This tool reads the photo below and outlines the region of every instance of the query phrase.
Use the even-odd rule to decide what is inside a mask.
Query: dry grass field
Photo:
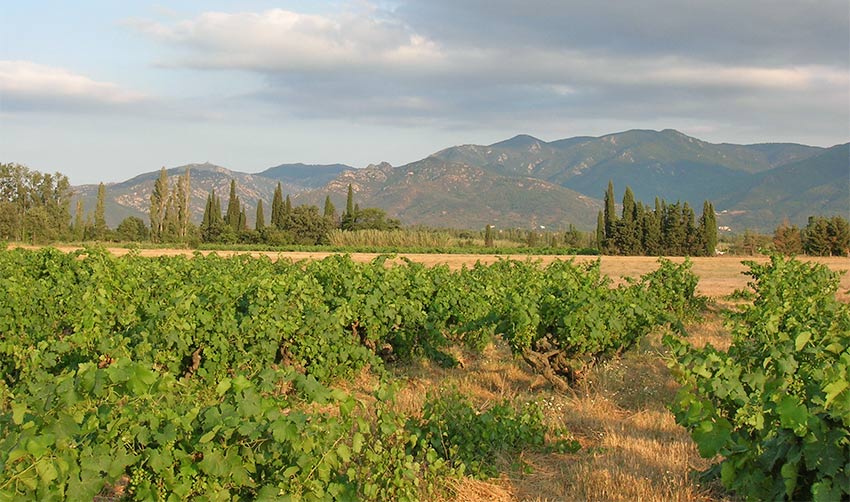
[[[667,407],[677,389],[659,333],[655,333],[623,357],[598,366],[569,394],[556,393],[544,378],[535,375],[525,363],[512,357],[506,345],[495,343],[480,354],[457,353],[464,367],[448,369],[424,363],[393,370],[403,384],[396,404],[408,413],[418,413],[428,392],[447,387],[456,388],[482,407],[506,399],[517,402],[533,399],[543,402],[550,424],[566,427],[583,448],[572,454],[522,452],[519,458],[500,459],[501,477],[487,481],[463,480],[451,483],[452,502],[526,501],[715,501],[736,500],[716,483],[700,484],[693,473],[709,466],[709,461],[700,458],[687,432],[677,425]],[[735,304],[723,297],[748,284],[741,257],[692,258],[694,272],[700,277],[699,292],[713,299],[704,318],[688,327],[691,342],[699,346],[709,343],[721,349],[730,344],[721,313]],[[656,258],[601,256],[601,270],[617,281],[625,277],[635,277],[657,268]],[[453,268],[500,259],[495,256],[467,255],[410,255],[406,258],[429,265],[445,264]],[[278,259],[302,260],[323,258],[328,253],[251,253]],[[850,270],[850,258],[803,258],[826,264],[834,270]],[[374,384],[374,376],[365,373],[360,380],[342,383],[349,391],[360,392]],[[546,263],[555,259],[594,260],[598,257],[516,256],[509,258],[539,260]],[[142,256],[192,255],[185,250],[141,250]],[[850,274],[842,275],[840,296],[850,298]],[[376,254],[353,254],[354,260],[369,261]],[[115,247],[109,251],[117,255],[129,252]],[[767,261],[766,257],[752,257],[757,261]],[[219,255],[235,254],[219,251]]]

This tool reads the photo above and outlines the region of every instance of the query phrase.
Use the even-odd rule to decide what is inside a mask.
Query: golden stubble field
[[[679,388],[668,366],[669,358],[657,332],[622,357],[598,366],[568,394],[558,392],[520,360],[513,358],[504,343],[498,340],[482,353],[456,353],[463,364],[460,368],[443,368],[421,361],[412,365],[390,369],[402,384],[395,404],[408,415],[419,414],[427,393],[455,387],[483,409],[504,399],[516,402],[535,400],[542,402],[550,425],[566,427],[583,448],[574,454],[521,452],[519,457],[499,459],[500,477],[484,481],[465,479],[451,481],[450,497],[444,502],[537,501],[736,501],[735,497],[724,491],[718,482],[700,483],[693,473],[707,468],[711,462],[700,457],[686,430],[678,426],[667,408]],[[723,297],[748,285],[742,260],[767,261],[767,257],[722,257],[692,258],[694,272],[700,277],[698,292],[713,299],[704,319],[687,327],[691,342],[699,346],[709,343],[721,349],[731,343],[722,313],[736,304]],[[404,254],[408,259],[428,265],[444,264],[456,269],[479,262],[488,263],[504,258],[550,262],[556,259],[575,259],[578,263],[601,259],[601,270],[618,282],[624,277],[636,277],[657,268],[656,257],[522,256]],[[325,258],[329,253],[307,252],[244,252],[216,251],[221,256],[244,254],[296,261]],[[360,378],[339,384],[349,392],[362,393],[376,383],[376,375],[365,371]],[[850,257],[805,258],[839,271],[850,270]],[[141,256],[192,256],[194,251],[175,249],[140,250]],[[850,299],[850,274],[842,275],[839,296]],[[350,255],[356,261],[371,261],[377,254],[359,253]],[[128,254],[128,249],[109,248],[114,255]]]

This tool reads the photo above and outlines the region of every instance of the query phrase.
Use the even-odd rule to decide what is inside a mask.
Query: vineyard
[[[458,480],[498,477],[497,459],[527,451],[569,455],[581,447],[569,429],[551,424],[542,399],[492,400],[483,406],[454,388],[432,388],[416,410],[404,409],[398,398],[406,369],[422,363],[463,373],[465,354],[479,354],[498,342],[557,392],[570,393],[598,368],[623,356],[653,333],[664,332],[683,386],[673,405],[677,420],[692,432],[702,455],[724,457],[717,471],[726,487],[748,497],[839,499],[848,497],[850,321],[847,305],[835,300],[837,278],[824,267],[777,260],[768,265],[753,265],[755,300],[734,317],[733,343],[728,352],[689,345],[684,326],[700,316],[706,301],[695,294],[697,282],[689,264],[659,260],[655,271],[615,286],[596,263],[555,261],[545,266],[534,262],[506,260],[454,270],[381,256],[370,263],[357,263],[345,255],[298,263],[245,256],[142,257],[135,253],[118,258],[96,248],[73,252],[0,250],[0,371],[0,500],[410,500],[452,499]],[[350,383],[369,374],[367,389]]]

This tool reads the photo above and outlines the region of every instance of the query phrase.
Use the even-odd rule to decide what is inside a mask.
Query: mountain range
[[[850,216],[850,143],[827,148],[788,143],[743,145],[710,143],[669,129],[661,131],[633,130],[597,137],[577,137],[548,142],[524,134],[490,145],[464,145],[447,148],[417,161],[397,167],[382,163],[359,169],[343,164],[323,165],[283,164],[252,175],[207,163],[168,168],[169,176],[174,178],[190,169],[192,217],[199,222],[208,192],[215,190],[226,204],[231,179],[236,181],[239,196],[252,222],[257,199],[269,206],[278,181],[296,204],[306,203],[320,205],[329,194],[338,209],[344,205],[347,188],[351,183],[360,207],[380,207],[406,225],[477,229],[489,224],[502,228],[565,228],[569,223],[586,230],[593,229],[608,180],[613,181],[618,198],[628,185],[637,199],[651,204],[655,197],[690,203],[699,213],[703,200],[711,200],[718,212],[718,224],[739,233],[746,229],[770,233],[785,218],[802,227],[810,214]],[[146,217],[153,183],[160,173],[154,170],[123,182],[107,185],[107,223],[114,227],[126,216]],[[88,212],[95,206],[96,185],[74,187]]]

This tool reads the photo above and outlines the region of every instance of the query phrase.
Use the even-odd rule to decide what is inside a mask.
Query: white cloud
[[[214,71],[241,71],[262,77],[261,88],[248,89],[233,102],[244,111],[257,104],[271,117],[338,118],[359,123],[410,124],[452,124],[465,128],[488,125],[521,128],[526,124],[557,124],[564,121],[623,120],[646,127],[668,127],[668,122],[744,124],[748,127],[788,127],[795,130],[815,116],[823,130],[845,129],[850,74],[845,63],[809,56],[817,52],[798,43],[782,45],[769,26],[754,34],[738,26],[724,28],[732,47],[747,48],[740,58],[730,49],[716,49],[715,25],[705,26],[696,15],[677,8],[681,21],[670,26],[654,18],[674,0],[652,0],[659,5],[651,13],[607,6],[618,21],[600,19],[589,0],[563,4],[546,0],[526,5],[506,0],[434,0],[426,5],[437,10],[419,15],[410,8],[417,3],[401,1],[401,7],[388,11],[361,1],[359,9],[321,15],[275,9],[258,12],[208,12],[184,20],[134,21],[135,29],[164,44],[161,66]],[[786,11],[774,24],[794,34],[794,40],[808,40],[812,23],[800,21],[787,0]],[[701,3],[704,16],[719,15],[711,2]],[[763,6],[745,11],[749,20],[769,8]],[[828,32],[841,31],[846,23],[838,22]],[[697,30],[697,41],[686,35],[689,28]],[[816,11],[811,19],[830,17]],[[809,45],[825,49],[823,40]],[[600,29],[581,29],[586,22]]]
[[[434,42],[411,32],[409,28],[397,22],[360,14],[346,14],[334,17],[298,13],[281,9],[273,9],[259,13],[236,13],[206,12],[194,19],[167,25],[146,21],[137,21],[133,23],[139,30],[165,42],[176,45],[191,52],[175,63],[181,66],[200,68],[234,68],[268,72],[293,70],[338,71],[348,68],[370,68],[407,66],[438,63],[443,56]]]
[[[519,39],[513,48],[500,44],[440,43],[418,33],[398,18],[376,16],[374,10],[331,17],[274,9],[258,13],[232,13],[210,12],[170,25],[153,22],[134,22],[138,29],[184,52],[168,61],[166,65],[206,69],[240,69],[278,77],[275,81],[302,79],[346,79],[351,72],[389,79],[409,85],[411,80],[428,79],[428,86],[438,81],[438,87],[467,86],[471,82],[516,85],[537,85],[544,89],[577,91],[577,86],[618,85],[662,86],[687,86],[693,88],[730,88],[807,90],[817,83],[838,86],[847,86],[847,72],[842,69],[825,66],[726,64],[704,61],[696,57],[625,54],[524,43]]]
[[[37,108],[57,111],[64,108],[125,106],[142,102],[147,99],[144,94],[124,89],[115,83],[97,81],[83,75],[73,73],[65,69],[47,66],[28,61],[0,60],[0,108]]]

